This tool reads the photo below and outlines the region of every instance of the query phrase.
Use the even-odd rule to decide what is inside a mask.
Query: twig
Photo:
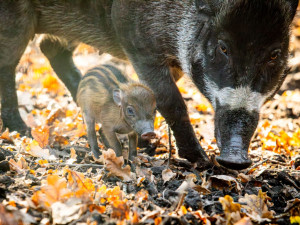
[[[261,165],[269,160],[267,159],[264,160],[259,162],[255,164],[246,171],[245,174],[249,173],[251,170],[259,166],[260,165]]]
[[[183,192],[180,197],[178,204],[175,210],[176,213],[180,208],[182,205],[187,194],[186,192]]]
[[[88,148],[79,146],[69,146],[62,149],[63,150],[70,150],[72,148],[76,149],[74,150],[80,152],[89,153],[90,152]]]
[[[75,164],[59,163],[47,163],[47,165],[52,165],[63,166],[78,167],[92,167],[97,168],[101,168],[105,167],[103,165],[93,164]]]

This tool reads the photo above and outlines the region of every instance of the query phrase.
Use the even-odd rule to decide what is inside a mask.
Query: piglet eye
[[[135,116],[135,112],[133,108],[134,107],[128,106],[126,110],[127,111],[127,115],[133,117]]]

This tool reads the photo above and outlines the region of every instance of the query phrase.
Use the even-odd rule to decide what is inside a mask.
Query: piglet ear
[[[296,13],[298,5],[299,0],[285,0],[290,4],[291,10],[291,15],[290,13],[291,17],[291,21],[293,19]]]
[[[119,89],[114,89],[113,92],[113,99],[115,103],[119,106],[121,106],[122,98],[122,91]]]

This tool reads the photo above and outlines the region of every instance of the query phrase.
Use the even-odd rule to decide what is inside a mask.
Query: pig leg
[[[21,118],[18,108],[18,103],[15,78],[15,69],[29,41],[34,35],[33,25],[31,22],[32,15],[28,15],[30,10],[27,11],[27,3],[24,3],[24,7],[19,7],[20,1],[0,1],[0,41],[0,84],[1,106],[1,115],[3,122],[3,128],[7,127],[11,131],[15,130],[24,135],[29,133],[29,129]]]
[[[89,144],[93,154],[95,157],[96,158],[100,158],[98,157],[102,154],[101,153],[98,146],[96,134],[95,127],[95,119],[86,113],[84,113],[84,119],[87,126],[87,132]]]
[[[162,66],[159,63],[149,64],[152,60],[141,55],[133,55],[131,60],[140,79],[146,83],[153,91],[156,97],[158,109],[173,131],[178,149],[179,156],[187,159],[191,162],[197,162],[199,167],[206,167],[210,163],[206,154],[200,145],[196,137],[190,122],[186,106],[182,97],[177,87],[168,67]]]
[[[102,142],[107,149],[109,148],[109,143],[105,136],[103,132],[102,127],[99,129],[99,134]]]
[[[108,148],[112,148],[115,152],[117,157],[122,156],[122,146],[115,132],[108,128],[102,127],[103,129],[103,133],[106,138],[106,139],[108,142]]]
[[[72,57],[73,52],[78,45],[75,43],[69,43],[65,40],[54,36],[46,35],[42,41],[40,45],[41,50],[48,59],[53,69],[58,76],[63,82],[66,86],[70,92],[74,100],[76,99],[78,85],[81,79],[81,74],[74,64]]]
[[[182,71],[177,67],[172,67],[170,66],[169,68],[171,76],[172,76],[175,82],[176,82],[184,75]],[[144,148],[149,146],[151,142],[150,140],[146,140],[142,139],[140,135],[138,137],[138,147],[140,148]]]
[[[137,148],[136,150],[137,144],[137,134],[134,132],[132,132],[128,134],[129,144],[129,154],[128,159],[132,161],[137,155]]]
[[[22,119],[19,112],[18,107],[18,102],[16,90],[15,75],[15,71],[16,63],[15,65],[7,66],[0,68],[0,80],[1,102],[1,115],[3,122],[3,128],[7,127],[11,131],[17,130],[19,132],[23,135],[27,135],[30,133],[28,128]]]

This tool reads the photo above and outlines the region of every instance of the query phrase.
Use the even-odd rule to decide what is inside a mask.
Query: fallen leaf
[[[176,173],[173,173],[171,169],[169,168],[165,169],[162,171],[162,178],[164,182],[165,183],[169,181],[176,176]]]
[[[61,85],[57,79],[57,78],[52,75],[49,72],[44,79],[43,77],[42,83],[43,87],[48,89],[48,90],[53,92],[56,93],[58,92],[61,86]]]
[[[239,199],[239,202],[247,204],[242,207],[247,210],[246,215],[250,217],[253,220],[259,223],[271,221],[269,220],[273,218],[274,213],[273,211],[269,211],[267,205],[268,197],[266,193],[261,191],[261,189],[260,188],[258,195],[251,195],[245,194],[245,197]]]
[[[237,203],[235,203],[234,204],[233,199],[231,196],[227,195],[224,197],[220,197],[219,200],[222,205],[224,211],[226,222],[225,224],[230,225],[231,225],[241,220],[241,213],[240,215],[241,205]]]
[[[194,183],[195,175],[193,174],[189,174],[179,187],[177,188],[176,192],[181,193],[185,192],[190,188],[194,189],[195,190],[201,194],[203,194],[203,195],[211,193],[209,190],[199,185],[197,185]]]
[[[64,203],[60,202],[56,202],[51,205],[52,216],[53,220],[53,224],[66,224],[71,222],[77,219],[79,219],[83,212],[84,205],[82,204],[81,203],[80,199],[74,198],[70,198]]]
[[[253,223],[252,223],[250,218],[248,217],[243,217],[241,220],[234,224],[235,225],[253,225]]]
[[[9,129],[7,127],[3,133],[2,133],[0,138],[3,139],[8,140],[6,141],[12,142],[12,140],[9,133]]]
[[[129,216],[130,209],[126,202],[121,200],[117,200],[113,202],[112,207],[112,215],[111,213],[112,218],[116,218],[120,220],[127,219],[125,220],[129,220],[130,217]]]
[[[26,152],[35,157],[39,157],[44,159],[48,159],[50,158],[50,154],[48,149],[44,149],[40,147],[39,143],[35,140],[31,141],[25,148]]]
[[[116,156],[114,150],[110,149],[106,150],[108,151],[104,151],[101,157],[102,158],[104,159],[104,163],[105,169],[107,169],[110,173],[110,174],[121,178],[125,181],[129,181],[133,180],[133,174],[131,174],[131,167],[128,165],[126,165],[123,169],[122,167],[124,163],[124,161],[123,156],[117,157]]]
[[[209,178],[208,185],[208,186],[210,186],[205,188],[213,187],[222,190],[225,188],[229,189],[230,188],[232,187],[232,184],[234,184],[234,186],[238,192],[240,194],[242,189],[240,183],[234,178],[230,176],[224,175],[214,175]]]
[[[47,126],[37,126],[39,127],[32,128],[31,132],[32,136],[38,143],[41,148],[45,148],[49,143],[49,127]]]
[[[7,212],[5,208],[1,203],[0,205],[0,224],[7,225],[14,225],[19,224],[15,217],[12,213]]]
[[[9,162],[11,170],[13,170],[17,172],[18,173],[24,173],[25,171],[25,169],[29,169],[28,165],[26,161],[22,156],[17,163],[14,159],[10,159]]]

